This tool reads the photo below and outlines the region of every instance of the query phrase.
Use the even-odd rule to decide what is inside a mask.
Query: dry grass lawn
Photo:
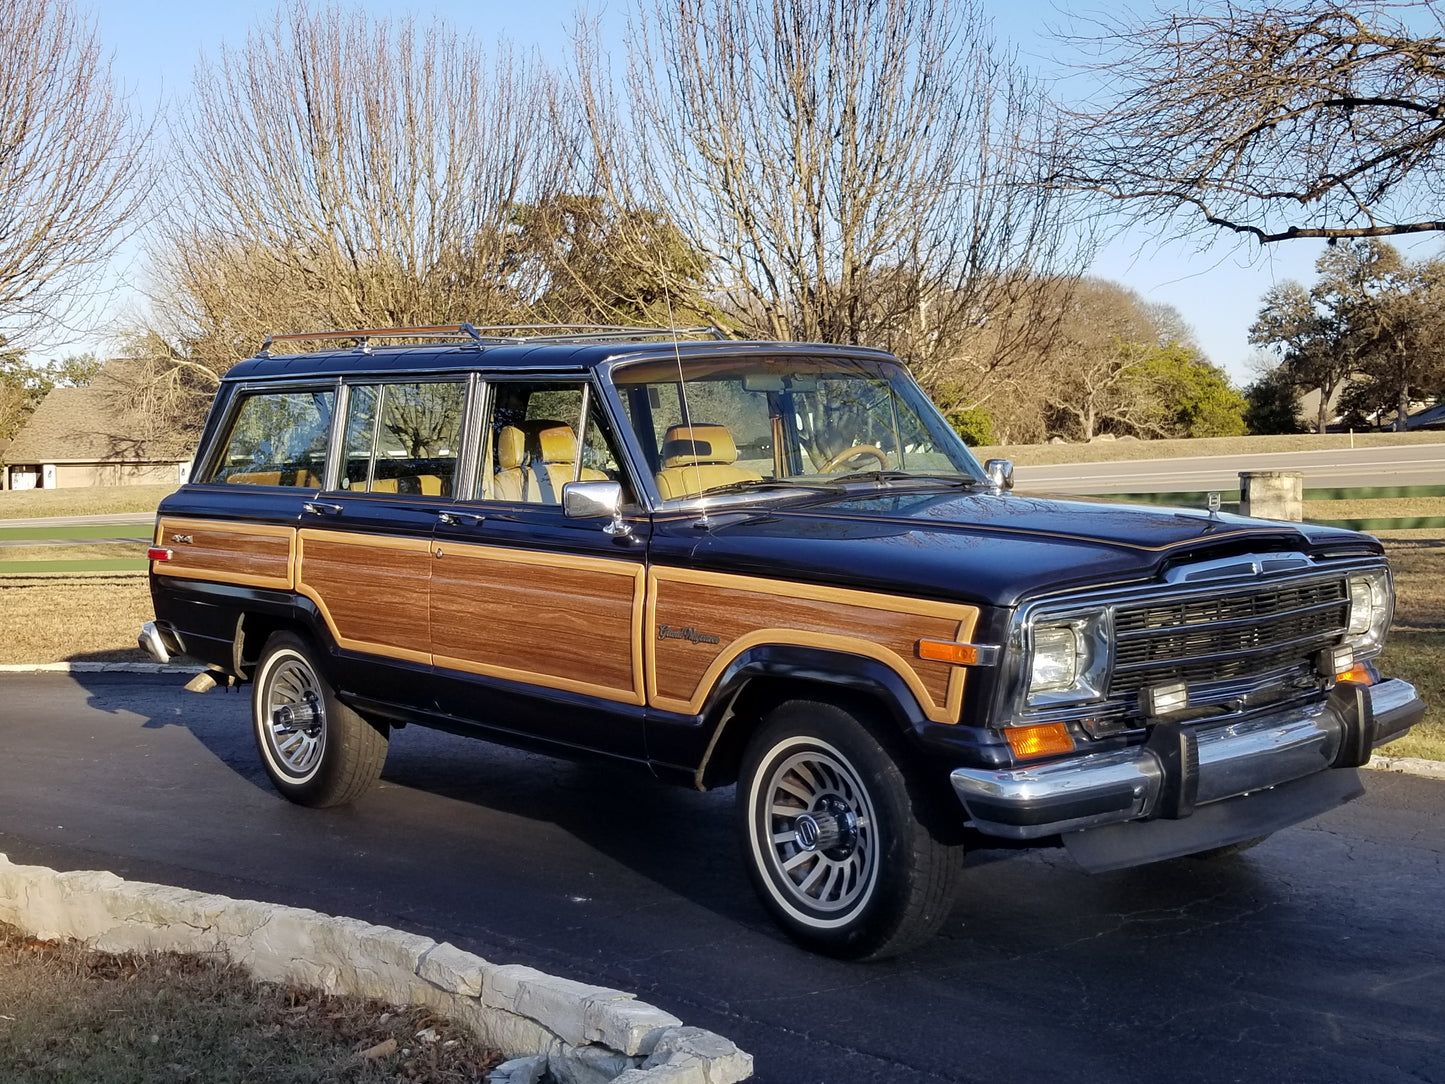
[[[167,484],[81,487],[46,490],[14,490],[0,491],[0,520],[61,516],[69,516],[139,512],[154,512],[161,499],[176,490],[177,486]]]
[[[271,1084],[372,1084],[407,1080],[419,1084],[480,1083],[501,1058],[475,1041],[471,1033],[418,1008],[396,1008],[378,1002],[330,996],[258,981],[219,960],[173,954],[115,955],[89,951],[76,944],[37,941],[0,924],[0,1079],[28,1084],[136,1084],[265,1082]]]
[[[1313,520],[1445,517],[1445,497],[1425,497],[1421,498],[1393,498],[1369,500],[1311,500],[1304,503],[1304,519]]]
[[[45,663],[69,660],[149,661],[149,656],[135,644],[140,625],[154,617],[146,573],[95,574],[67,575],[0,576],[0,664]]]

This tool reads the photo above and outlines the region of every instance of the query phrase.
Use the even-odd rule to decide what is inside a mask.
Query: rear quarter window
[[[203,482],[319,488],[322,484],[335,397],[332,389],[248,393],[242,396],[220,451]]]

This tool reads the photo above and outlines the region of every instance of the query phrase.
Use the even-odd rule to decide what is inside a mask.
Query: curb
[[[66,662],[19,664],[0,664],[0,673],[82,673],[117,672],[151,674],[194,674],[203,672],[204,667],[146,662],[126,662],[122,661],[108,662]]]
[[[453,946],[399,930],[313,911],[122,879],[106,871],[57,872],[46,867],[14,865],[0,853],[0,919],[39,939],[74,939],[100,951],[216,953],[248,969],[256,978],[401,1004],[427,1006],[472,1029],[479,1039],[511,1059],[491,1074],[492,1084],[537,1084],[545,1073],[561,1084],[735,1084],[752,1076],[752,1057],[720,1035],[695,1028],[625,992],[551,976],[530,967],[492,963]]]
[[[1418,758],[1394,757],[1376,755],[1362,767],[1369,769],[1435,779],[1445,780],[1445,762],[1435,761]]]

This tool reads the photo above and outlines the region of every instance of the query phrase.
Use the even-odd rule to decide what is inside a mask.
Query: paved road
[[[1020,491],[1100,494],[1117,493],[1220,491],[1228,501],[1239,489],[1238,473],[1247,470],[1295,470],[1304,473],[1304,487],[1445,486],[1445,443],[1351,449],[1331,449],[1312,451],[1044,466],[1023,466],[1016,468],[1016,485]]]
[[[0,850],[16,861],[85,868],[347,914],[450,940],[480,954],[634,991],[688,1021],[724,1033],[757,1056],[758,1079],[769,1084],[936,1084],[940,1082],[1276,1081],[1445,1082],[1445,783],[1370,773],[1367,797],[1306,827],[1285,831],[1231,866],[1190,862],[1090,878],[1058,854],[973,854],[968,894],[936,942],[909,957],[876,965],[843,964],[800,953],[777,934],[747,887],[730,833],[730,796],[665,788],[622,768],[564,764],[413,728],[397,733],[383,784],[352,808],[310,812],[282,802],[262,779],[246,728],[247,699],[218,691],[199,697],[177,691],[178,677],[0,675]]]

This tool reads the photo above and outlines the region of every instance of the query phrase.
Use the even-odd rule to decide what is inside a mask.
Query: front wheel
[[[738,810],[749,872],[763,900],[792,938],[814,951],[850,959],[879,958],[900,953],[930,937],[948,916],[961,872],[963,848],[938,840],[919,818],[932,807],[918,783],[908,778],[881,738],[862,720],[835,704],[801,700],[784,703],[769,714],[745,754],[738,786]]]
[[[315,662],[311,645],[291,632],[276,632],[266,641],[256,673],[253,694],[253,733],[264,768],[280,794],[301,806],[324,807],[348,803],[363,794],[380,775],[388,747],[388,735],[339,701]]]

